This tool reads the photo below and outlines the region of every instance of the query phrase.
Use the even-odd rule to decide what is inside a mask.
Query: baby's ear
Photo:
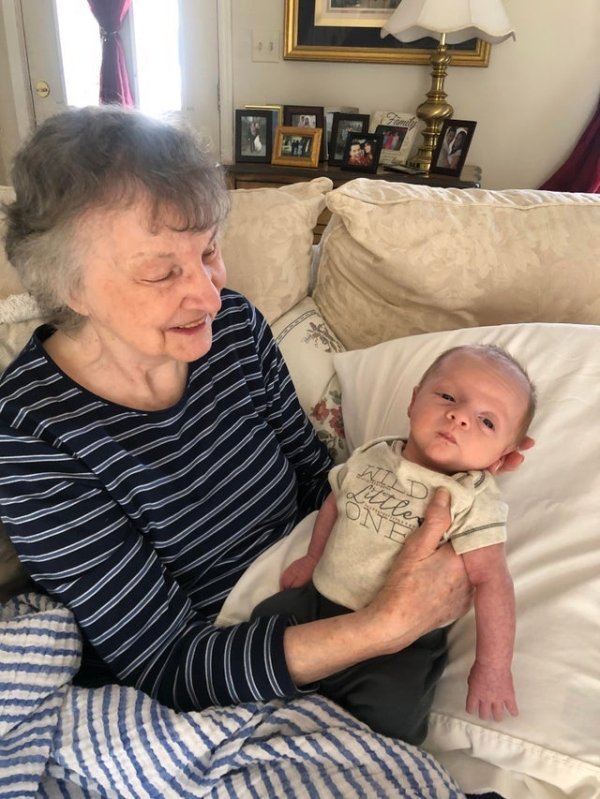
[[[518,453],[519,447],[518,445],[512,445],[507,447],[497,460],[492,463],[487,469],[490,473],[495,474],[501,470],[505,464],[507,457],[513,453]]]
[[[494,475],[501,469],[504,464],[506,457],[507,452],[501,456],[489,466],[487,467],[487,471]]]

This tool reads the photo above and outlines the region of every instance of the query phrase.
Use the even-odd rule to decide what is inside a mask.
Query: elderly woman
[[[221,172],[188,131],[117,108],[89,108],[64,112],[42,124],[18,154],[12,176],[17,198],[7,209],[7,253],[47,319],[4,375],[0,384],[0,502],[2,517],[22,561],[38,587],[71,608],[83,632],[85,647],[80,679],[89,685],[110,681],[136,686],[172,708],[190,709],[295,695],[318,686],[319,679],[365,659],[394,652],[466,610],[470,593],[461,562],[448,546],[435,548],[448,523],[447,497],[438,496],[422,528],[398,558],[383,590],[365,610],[299,626],[286,617],[263,618],[222,630],[212,624],[224,599],[246,567],[325,499],[330,460],[300,408],[287,371],[264,320],[245,298],[228,289],[217,236],[229,204]]]

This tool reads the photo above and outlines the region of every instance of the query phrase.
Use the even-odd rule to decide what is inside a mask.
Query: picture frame
[[[444,119],[432,157],[430,173],[459,177],[462,171],[477,123],[473,121],[450,119]]]
[[[334,112],[332,120],[332,128],[329,151],[328,163],[331,165],[342,165],[346,142],[348,134],[367,134],[369,127],[370,116],[365,114]]]
[[[237,109],[235,113],[235,162],[270,163],[272,151],[273,123],[273,112],[269,110]]]
[[[329,149],[332,131],[333,116],[335,113],[355,114],[359,113],[359,108],[352,106],[329,106],[324,108],[325,128],[324,127],[325,145],[325,160],[328,160],[329,156]]]
[[[437,41],[430,37],[407,43],[402,43],[392,36],[380,37],[380,28],[394,10],[391,0],[375,13],[370,7],[370,0],[356,0],[351,7],[335,8],[335,0],[285,0],[284,13],[284,59],[293,60],[420,64],[429,65],[432,52],[437,46]],[[479,39],[472,39],[466,42],[447,46],[452,56],[452,66],[488,67],[492,45]]]
[[[273,115],[273,124],[272,133],[274,134],[277,127],[283,123],[283,105],[275,104],[250,104],[244,105],[244,109],[249,110],[262,110],[271,111]]]
[[[288,126],[282,124],[276,131],[275,141],[271,163],[275,165],[316,168],[318,167],[322,136],[322,128]]]
[[[415,146],[416,140],[422,125],[416,115],[411,112],[404,112],[379,110],[372,113],[369,131],[382,133],[383,141],[380,163],[384,165],[391,165],[406,164]]]
[[[382,145],[382,138],[381,134],[375,133],[353,134],[351,133],[347,135],[341,167],[344,170],[371,173],[376,172],[378,167]]]
[[[321,139],[321,148],[319,154],[319,161],[324,161],[326,157],[325,122],[324,109],[322,106],[311,106],[285,105],[283,111],[283,125],[291,127],[309,127],[320,128],[323,132]]]

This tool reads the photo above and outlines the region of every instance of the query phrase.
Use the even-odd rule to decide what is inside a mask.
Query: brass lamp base
[[[453,108],[446,100],[447,95],[444,91],[444,80],[446,76],[446,68],[451,60],[445,41],[445,34],[443,34],[436,50],[432,54],[430,60],[432,67],[432,83],[430,91],[426,95],[428,99],[419,106],[416,111],[417,117],[425,122],[425,128],[423,132],[423,142],[416,154],[410,161],[409,165],[428,172],[431,166],[433,154],[441,128],[443,120],[452,116]]]

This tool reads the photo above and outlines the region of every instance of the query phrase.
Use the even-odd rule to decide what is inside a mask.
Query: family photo
[[[267,125],[266,120],[262,117],[248,116],[242,118],[242,144],[241,151],[243,155],[253,155],[258,156],[265,155],[266,151],[266,129]]]
[[[284,135],[281,149],[282,155],[289,157],[307,158],[311,155],[312,141],[313,143],[312,137],[295,135]]]
[[[379,161],[381,149],[382,139],[380,134],[368,134],[361,136],[355,136],[348,134],[342,161],[342,169],[346,169],[367,172],[375,172],[377,168]]]
[[[438,173],[458,176],[463,168],[474,131],[477,122],[448,119],[443,123],[433,155],[431,170]]]

